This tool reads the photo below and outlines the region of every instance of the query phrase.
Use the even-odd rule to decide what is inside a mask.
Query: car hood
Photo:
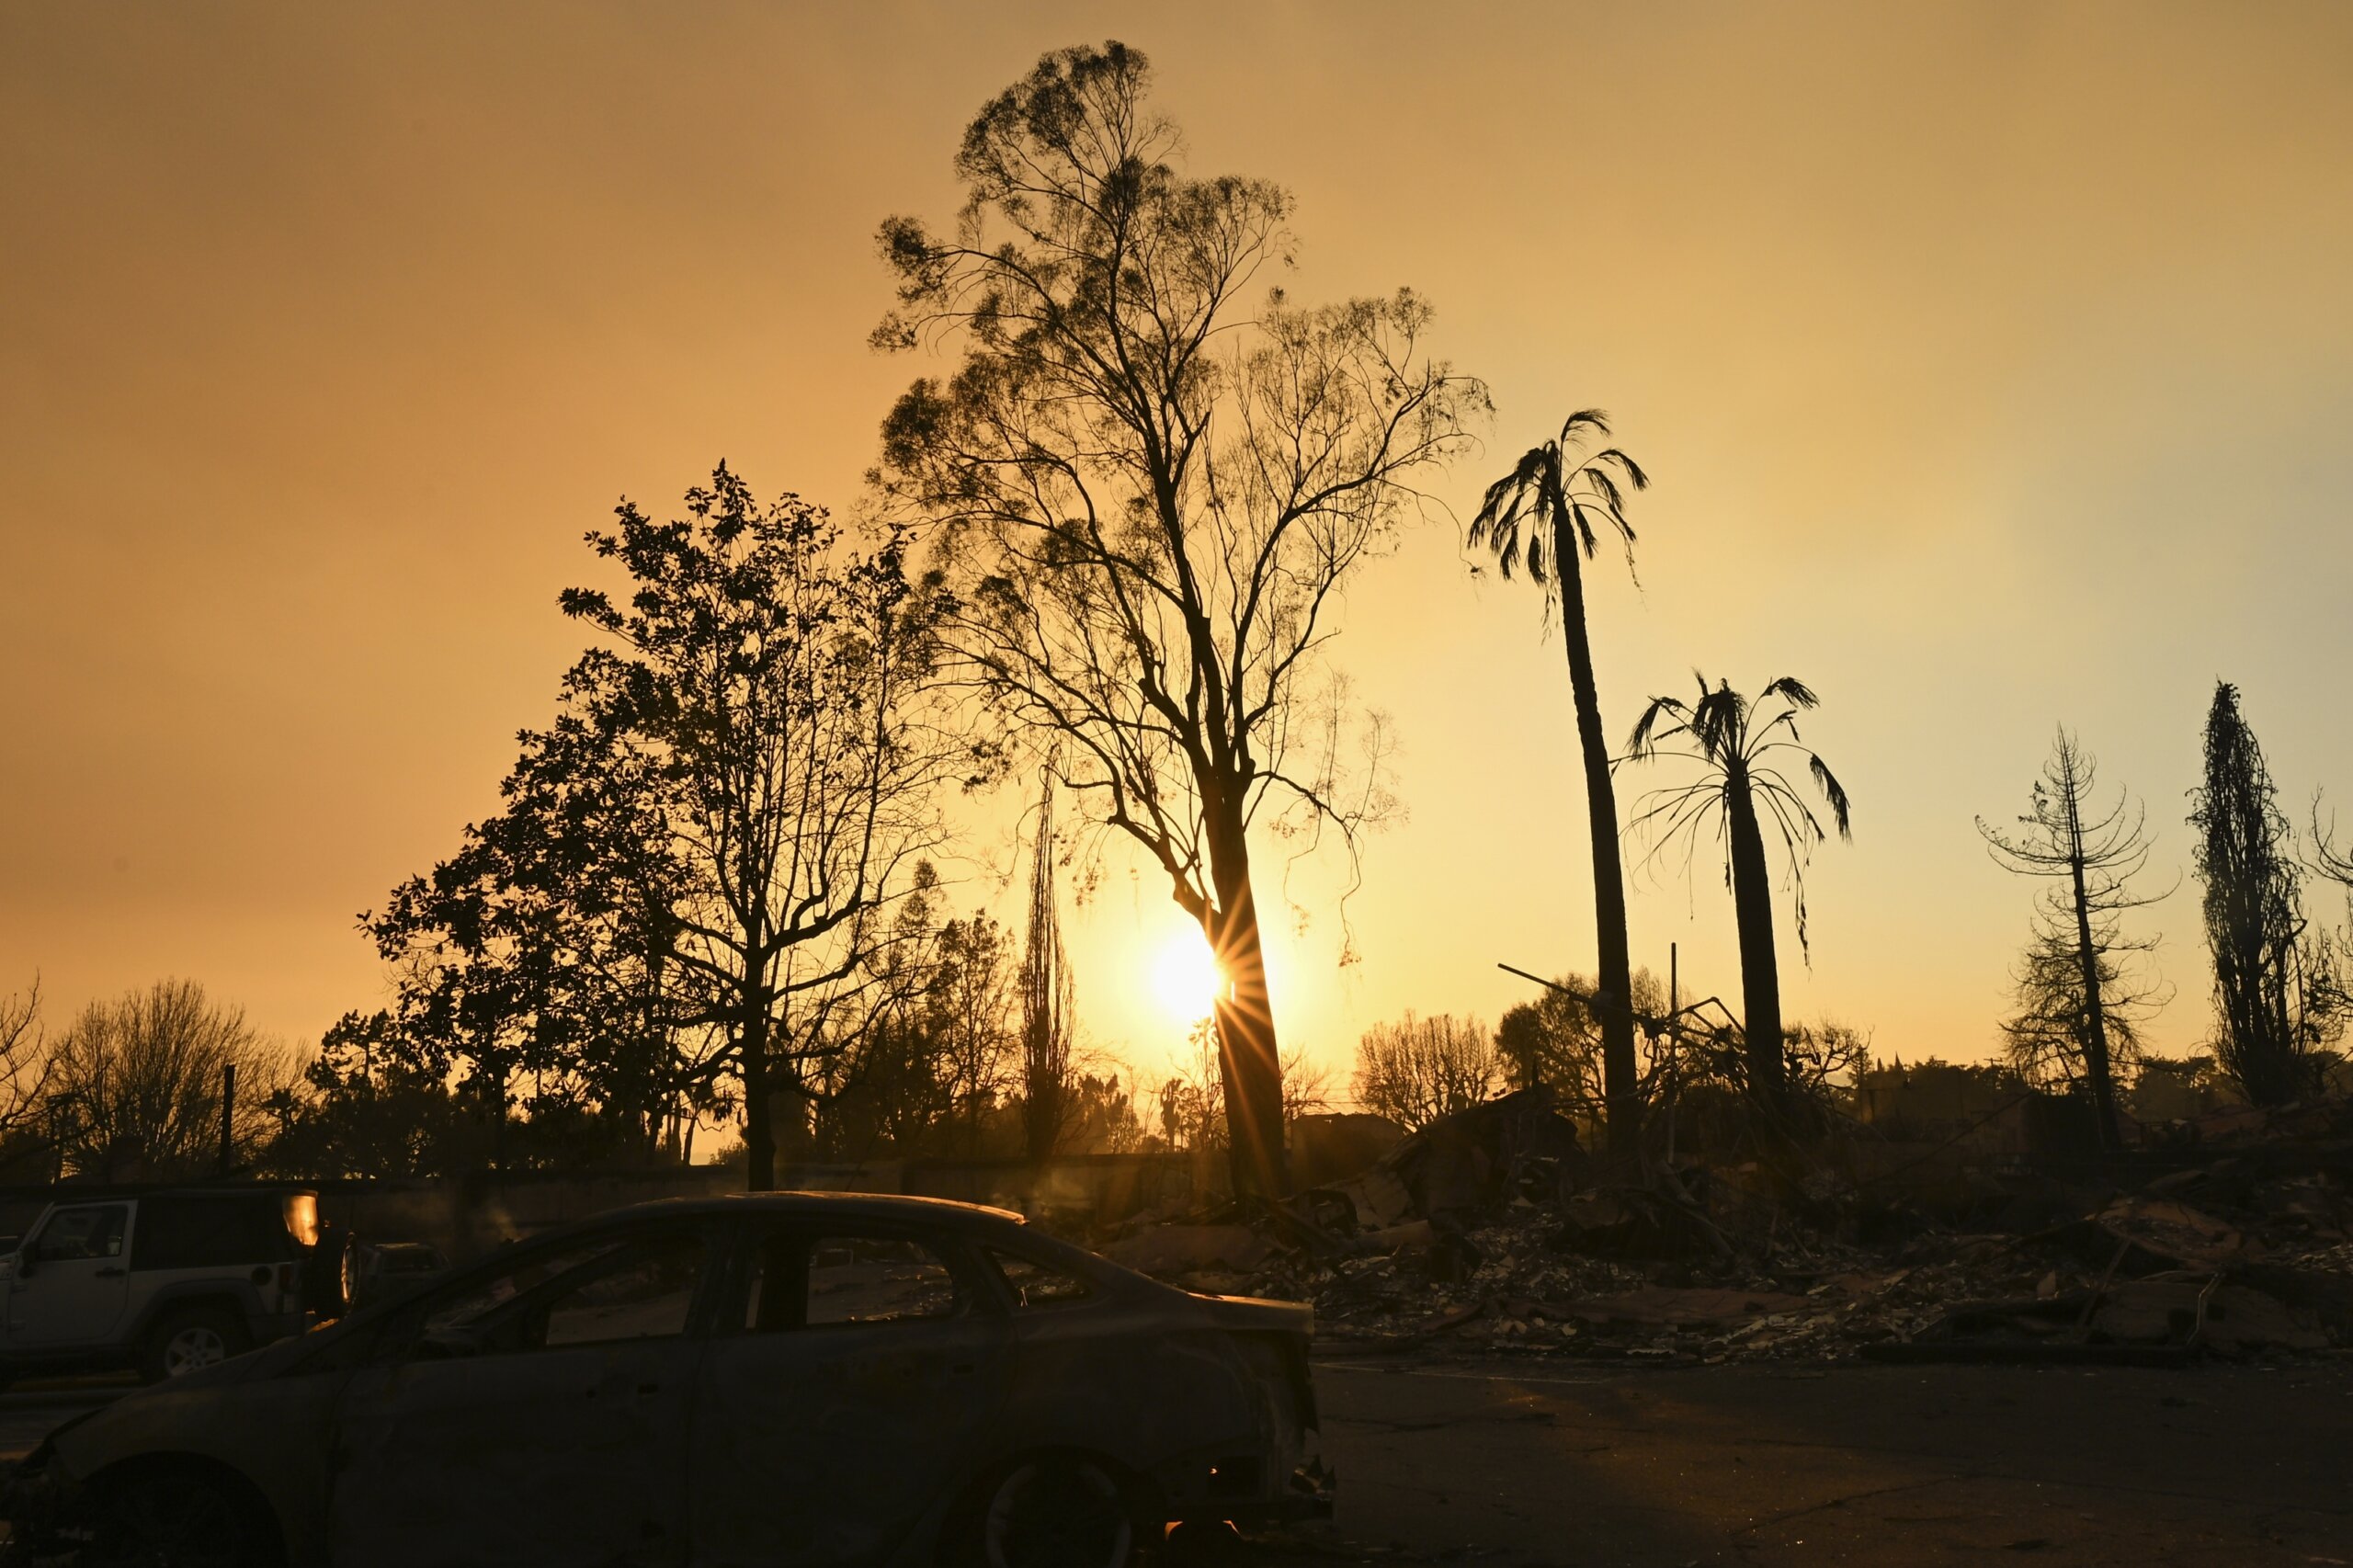
[[[223,1386],[271,1376],[314,1346],[315,1339],[300,1335],[152,1385],[127,1398],[207,1387]]]
[[[1313,1309],[1306,1303],[1256,1298],[1188,1293],[1211,1323],[1222,1328],[1244,1331],[1272,1331],[1313,1335]]]
[[[277,1344],[134,1391],[51,1430],[38,1452],[56,1455],[70,1476],[83,1477],[116,1460],[162,1449],[213,1453],[222,1443],[234,1447],[251,1434],[241,1432],[256,1402],[274,1409],[285,1404],[275,1391],[314,1381],[304,1378],[280,1382],[278,1375],[315,1346],[314,1337],[308,1335]]]

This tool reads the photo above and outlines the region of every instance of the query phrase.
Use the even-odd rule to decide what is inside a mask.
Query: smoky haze
[[[1486,446],[1438,492],[1465,519],[1484,480],[1575,407],[1600,405],[1658,483],[1638,504],[1640,588],[1605,549],[1586,595],[1609,738],[1697,665],[1748,688],[1798,672],[1824,699],[1806,728],[1856,801],[1856,841],[1813,860],[1811,968],[1786,964],[1790,1017],[1836,1012],[1905,1054],[1989,1055],[2029,895],[1986,861],[1972,819],[2015,815],[2061,720],[2149,807],[2160,869],[2187,866],[2200,722],[2218,676],[2238,683],[2293,816],[2316,787],[2353,790],[2353,758],[2328,681],[2346,658],[2353,418],[2353,13],[2340,6],[1487,7],[860,7],[409,6],[12,7],[0,20],[0,989],[40,969],[53,1007],[181,973],[297,1040],[383,997],[382,970],[352,920],[495,806],[495,783],[583,640],[553,597],[596,574],[579,539],[625,494],[661,513],[722,457],[756,484],[850,510],[892,396],[946,361],[877,357],[865,340],[891,297],[872,234],[888,212],[951,213],[949,154],[972,111],[1048,48],[1117,35],[1150,51],[1194,171],[1264,175],[1296,193],[1302,300],[1413,287],[1435,303],[1437,351],[1490,383],[1498,412]],[[1579,774],[1557,641],[1522,585],[1469,577],[1459,528],[1440,515],[1353,588],[1334,659],[1395,723],[1407,820],[1370,841],[1348,969],[1322,883],[1275,951],[1284,1034],[1336,1067],[1367,1025],[1409,1008],[1493,1016],[1528,993],[1495,960],[1551,971],[1592,961]],[[1150,994],[1149,958],[1180,925],[1161,882],[1119,858],[1068,930],[1089,1033],[1150,1063],[1176,1042]],[[1635,961],[1737,987],[1731,914],[1708,854],[1633,879]],[[2194,895],[2144,912],[2179,998],[2148,1037],[2179,1051],[2209,1027]]]

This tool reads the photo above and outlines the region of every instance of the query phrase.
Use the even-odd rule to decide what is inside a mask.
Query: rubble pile
[[[1453,1347],[1688,1364],[1786,1358],[2175,1364],[2200,1356],[2353,1353],[2353,1110],[2340,1103],[2184,1132],[2069,1182],[2027,1168],[1977,1177],[1949,1203],[1885,1197],[1870,1183],[1824,1167],[1796,1180],[1755,1165],[1657,1164],[1643,1184],[1607,1180],[1540,1091],[1521,1091],[1440,1120],[1350,1176],[1251,1217],[1235,1209],[1134,1226],[1103,1245],[1108,1256],[1192,1290],[1312,1301],[1324,1353]]]

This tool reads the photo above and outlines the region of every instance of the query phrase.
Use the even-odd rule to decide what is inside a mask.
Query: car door
[[[689,1496],[697,1568],[851,1568],[882,1562],[971,1476],[986,1430],[1004,1396],[1010,1350],[1009,1322],[968,1254],[949,1239],[889,1229],[796,1224],[755,1229],[740,1277],[704,1363],[696,1415]]]
[[[670,1568],[684,1562],[684,1485],[691,1403],[704,1339],[713,1249],[707,1228],[674,1226],[526,1251],[508,1264],[422,1298],[394,1318],[378,1354],[351,1378],[338,1409],[328,1502],[329,1537],[336,1568]]]
[[[52,1210],[37,1233],[24,1245],[9,1283],[7,1301],[8,1335],[13,1347],[36,1350],[104,1344],[118,1332],[129,1301],[126,1251],[133,1203],[119,1202],[63,1205]]]

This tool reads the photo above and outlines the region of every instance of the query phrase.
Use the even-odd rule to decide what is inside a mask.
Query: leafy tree
[[[1676,999],[1652,970],[1634,970],[1630,987],[1642,1054],[1641,1099],[1645,1108],[1644,1139],[1651,1154],[1672,1156],[1678,1137],[1695,1136],[1725,1151],[1756,1140],[1733,1108],[1748,1093],[1746,1059],[1729,1016],[1713,997]],[[1606,1111],[1602,1017],[1590,980],[1573,973],[1563,977],[1533,1002],[1518,1005],[1505,1014],[1496,1029],[1495,1045],[1506,1082],[1515,1088],[1541,1085],[1552,1091],[1564,1112],[1589,1130],[1602,1127]],[[1784,1080],[1791,1110],[1818,1120],[1841,1108],[1868,1058],[1870,1039],[1852,1026],[1826,1019],[1785,1029]],[[1696,1125],[1679,1131],[1677,1118],[1696,1111]]]
[[[1060,753],[1059,772],[1080,813],[1145,854],[1216,953],[1229,984],[1215,1014],[1237,1189],[1283,1192],[1281,1065],[1262,950],[1253,835],[1269,834],[1308,846],[1329,829],[1347,846],[1389,807],[1378,766],[1351,767],[1344,688],[1323,663],[1343,587],[1418,510],[1415,479],[1467,445],[1465,422],[1486,409],[1484,391],[1422,352],[1430,311],[1410,293],[1302,308],[1275,290],[1250,305],[1267,273],[1288,265],[1290,197],[1265,180],[1180,173],[1176,128],[1147,105],[1144,56],[1118,43],[1058,51],[979,111],[954,161],[967,198],[951,231],[892,217],[880,233],[900,301],[874,335],[887,349],[950,341],[962,354],[952,377],[917,380],[887,416],[877,483],[892,505],[935,522],[954,676],[1017,736]],[[1378,722],[1365,740],[1377,764]]]
[[[1664,697],[1653,699],[1629,737],[1630,760],[1650,760],[1665,744],[1679,741],[1702,771],[1692,783],[1665,790],[1638,820],[1656,832],[1660,846],[1683,836],[1688,853],[1702,824],[1713,820],[1725,847],[1725,879],[1733,894],[1742,965],[1745,1037],[1749,1090],[1768,1105],[1779,1105],[1787,1074],[1769,869],[1762,831],[1763,820],[1773,822],[1785,852],[1802,952],[1808,944],[1802,872],[1812,848],[1825,836],[1820,822],[1779,767],[1779,753],[1801,755],[1842,839],[1851,838],[1847,794],[1820,758],[1801,744],[1795,714],[1818,706],[1816,695],[1793,677],[1776,678],[1752,699],[1721,682],[1712,689],[1695,673],[1698,693],[1692,703]]]
[[[1133,1152],[1144,1147],[1146,1133],[1132,1099],[1116,1071],[1097,1073],[1083,1071],[1073,1074],[1062,1090],[1058,1138],[1063,1152],[1074,1153],[1115,1153]],[[1031,1158],[1038,1158],[1032,1144]]]
[[[1565,1112],[1592,1127],[1605,1126],[1608,1101],[1605,1060],[1607,1010],[1587,1000],[1600,992],[1589,977],[1572,972],[1531,1001],[1516,1005],[1501,1016],[1494,1041],[1505,1081],[1514,1089],[1541,1085],[1552,1090]],[[1630,1015],[1636,1019],[1663,1017],[1670,1008],[1666,987],[1649,969],[1635,970],[1629,979]],[[1643,1063],[1642,1099],[1648,1104],[1651,1074]]]
[[[2109,806],[2096,802],[2097,760],[2062,726],[2016,833],[2002,833],[1978,818],[1977,825],[1995,863],[2018,874],[2050,879],[2052,884],[2037,901],[2033,936],[2016,976],[2018,1012],[2002,1025],[2014,1063],[2030,1082],[2082,1082],[2088,1088],[2101,1142],[2109,1149],[2120,1145],[2116,1104],[2120,1068],[2139,1055],[2139,1023],[2162,1002],[2158,985],[2125,971],[2124,958],[2149,950],[2154,942],[2125,939],[2120,915],[2166,895],[2142,896],[2130,884],[2145,865],[2151,847],[2143,811],[2120,794]]]
[[[633,742],[614,696],[618,661],[595,651],[566,675],[558,718],[547,730],[521,733],[519,758],[500,787],[503,810],[467,830],[453,857],[394,889],[384,908],[363,922],[396,973],[397,1010],[381,1024],[360,1019],[323,1057],[312,1086],[324,1102],[358,1115],[378,1062],[404,1086],[457,1076],[473,1121],[492,1132],[479,1157],[491,1165],[520,1162],[523,1151],[507,1138],[518,1096],[524,1116],[597,1117],[639,1160],[680,1149],[696,1117],[717,1109],[718,1096],[689,1074],[706,1054],[672,954],[681,937],[692,871],[669,852],[670,781],[664,760]],[[363,1081],[352,1083],[339,1058],[357,1055]]]
[[[1482,1021],[1446,1014],[1419,1018],[1409,1010],[1401,1020],[1375,1025],[1359,1039],[1352,1088],[1358,1103],[1367,1110],[1416,1131],[1445,1116],[1484,1101],[1495,1085],[1502,1068],[1495,1044]]]
[[[492,1140],[484,1102],[452,1089],[448,1053],[434,1043],[405,1035],[391,1012],[347,1013],[324,1035],[318,1054],[304,1071],[301,1085],[279,1091],[268,1107],[280,1126],[268,1155],[270,1166],[284,1174],[319,1178],[449,1175],[486,1164]]]
[[[181,1179],[220,1172],[222,1102],[226,1070],[236,1070],[237,1091],[231,1116],[232,1164],[243,1165],[259,1155],[274,1128],[267,1106],[285,1074],[284,1053],[255,1031],[239,1007],[212,1003],[198,983],[173,978],[86,1006],[55,1041],[53,1085],[63,1165],[73,1174],[107,1181]]]
[[[966,919],[949,921],[941,931],[937,965],[927,996],[932,1050],[965,1131],[961,1153],[980,1153],[982,1122],[1014,1084],[1015,1055],[1019,1046],[1015,1013],[1019,978],[1007,932],[987,915],[977,913]]]
[[[2222,1066],[2255,1105],[2290,1101],[2316,1088],[2329,1059],[2327,1051],[2342,1031],[2347,1002],[2326,937],[2311,933],[2302,910],[2300,873],[2291,830],[2276,803],[2276,792],[2256,739],[2244,719],[2235,686],[2218,682],[2205,730],[2205,772],[2188,822],[2199,832],[2194,865],[2204,888],[2202,909],[2213,969],[2218,1028],[2214,1050]]]
[[[1591,443],[1610,434],[1605,414],[1582,410],[1570,415],[1557,437],[1524,452],[1512,472],[1489,485],[1469,531],[1471,546],[1492,550],[1506,579],[1522,564],[1558,610],[1564,638],[1585,780],[1598,953],[1598,994],[1610,1000],[1602,1016],[1604,1074],[1607,1086],[1608,1138],[1613,1151],[1624,1155],[1637,1146],[1641,1108],[1632,1015],[1626,908],[1614,784],[1601,719],[1585,608],[1583,562],[1597,553],[1601,525],[1620,536],[1631,571],[1633,533],[1624,513],[1625,488],[1645,489],[1649,478],[1631,458],[1613,448],[1590,450]]]
[[[934,646],[923,601],[905,579],[904,533],[888,530],[870,551],[854,549],[823,510],[790,495],[765,505],[722,464],[708,487],[688,492],[686,518],[659,524],[625,501],[615,530],[589,532],[589,545],[629,574],[626,598],[579,587],[562,596],[563,609],[610,639],[574,664],[556,725],[524,736],[524,756],[505,788],[508,811],[469,834],[459,858],[401,889],[375,926],[380,943],[415,979],[404,1006],[421,1033],[444,1040],[503,1096],[509,1075],[527,1071],[549,1121],[616,1112],[672,1139],[732,1089],[745,1119],[748,1182],[761,1189],[773,1184],[779,1099],[798,1127],[837,1074],[828,1065],[859,1046],[924,978],[902,949],[933,937],[928,922],[898,917],[933,884],[926,856],[941,836],[934,794],[961,770],[930,687]]]

